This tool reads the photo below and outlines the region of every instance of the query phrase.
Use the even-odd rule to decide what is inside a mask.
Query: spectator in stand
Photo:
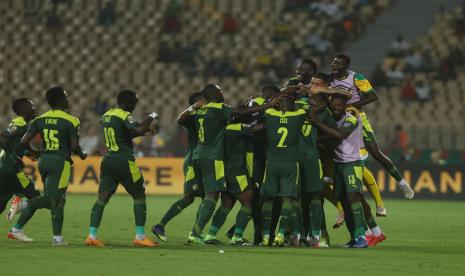
[[[401,99],[404,101],[412,101],[416,99],[417,97],[416,89],[412,82],[412,78],[411,75],[407,75],[402,86],[401,95]]]
[[[370,78],[373,83],[374,87],[385,86],[387,86],[388,82],[387,76],[386,75],[380,64],[378,64],[375,69],[375,70],[372,74],[371,78]]]
[[[237,21],[231,14],[227,14],[224,16],[223,23],[223,27],[222,32],[226,34],[233,34],[237,33],[238,29]]]
[[[416,87],[415,87],[417,99],[422,102],[431,100],[431,88],[427,84],[425,81],[421,80],[416,82]]]
[[[101,155],[98,151],[99,142],[99,138],[97,134],[97,129],[95,126],[91,126],[93,127],[88,128],[87,133],[83,133],[85,134],[80,138],[80,144],[83,150],[83,151],[87,152],[88,155]]]
[[[394,64],[393,64],[386,73],[386,75],[391,85],[398,85],[403,80],[404,76],[403,72],[400,69],[400,65]]]
[[[404,59],[405,64],[406,66],[405,71],[408,72],[415,72],[420,71],[423,67],[423,59],[420,51],[418,50],[408,50]]]
[[[409,141],[409,136],[407,132],[403,129],[402,125],[398,124],[395,127],[395,134],[393,144],[393,148],[397,150],[401,150],[405,155],[407,153],[409,148],[408,149]]]
[[[97,21],[99,25],[107,27],[112,25],[115,24],[116,20],[116,9],[114,0],[113,0],[106,3],[103,8],[99,10],[98,16],[98,20]]]
[[[392,42],[390,50],[390,54],[395,57],[403,57],[410,49],[410,44],[406,41],[404,39],[402,35],[398,34],[396,40]]]

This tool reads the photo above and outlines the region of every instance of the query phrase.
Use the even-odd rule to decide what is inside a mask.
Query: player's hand
[[[316,113],[312,111],[311,111],[308,116],[307,119],[311,124],[318,124],[320,122]]]
[[[88,156],[88,154],[84,151],[83,151],[80,156],[79,156],[81,160],[85,160]]]
[[[145,114],[153,119],[158,119],[159,117],[158,113],[154,112],[149,112],[151,113],[147,113]]]
[[[272,107],[276,106],[279,102],[280,100],[286,96],[286,94],[281,94],[277,96],[271,99],[271,100],[267,105],[268,109],[270,107]]]

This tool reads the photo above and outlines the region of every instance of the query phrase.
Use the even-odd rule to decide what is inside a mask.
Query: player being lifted
[[[105,245],[97,236],[97,231],[102,218],[104,209],[112,196],[116,191],[120,182],[134,200],[133,208],[135,219],[135,230],[136,234],[133,244],[138,247],[153,247],[158,246],[158,243],[152,241],[146,237],[144,228],[146,220],[146,198],[144,184],[144,179],[138,167],[135,162],[132,139],[152,132],[150,128],[152,121],[157,118],[158,114],[154,112],[148,113],[144,121],[140,123],[135,121],[132,114],[138,102],[138,96],[135,91],[127,90],[123,90],[118,93],[117,102],[117,107],[109,110],[102,116],[101,123],[104,133],[107,152],[102,160],[100,168],[100,180],[98,192],[98,198],[93,206],[90,219],[90,227],[89,234],[86,240],[86,245],[100,247]]]
[[[187,240],[192,243],[203,243],[201,236],[203,229],[210,219],[214,211],[218,199],[221,193],[226,191],[224,175],[224,133],[226,126],[233,116],[238,116],[250,114],[264,110],[276,102],[272,102],[261,106],[246,108],[232,108],[224,103],[223,93],[220,87],[214,84],[207,84],[202,91],[206,103],[198,102],[180,114],[178,122],[182,123],[193,116],[195,121],[198,134],[198,144],[194,153],[194,169],[202,183],[205,193],[205,197],[199,208],[198,215],[195,225]]]
[[[183,167],[184,171],[184,190],[183,197],[174,203],[162,218],[160,222],[152,227],[152,232],[162,241],[169,241],[165,233],[165,227],[169,221],[182,212],[182,211],[193,203],[196,196],[204,197],[203,188],[201,184],[196,177],[192,160],[195,148],[198,142],[197,134],[193,115],[187,120],[179,123],[186,129],[187,133],[188,145],[187,152],[184,159],[184,163]],[[202,98],[202,92],[196,92],[189,97],[189,106],[193,105]]]
[[[40,154],[38,166],[44,185],[44,191],[43,195],[30,200],[26,209],[22,211],[21,215],[17,222],[8,234],[9,238],[16,239],[23,241],[33,241],[25,235],[22,229],[33,215],[37,209],[47,208],[51,211],[53,234],[52,245],[61,246],[69,244],[64,239],[62,235],[62,231],[64,216],[64,209],[66,200],[65,196],[69,182],[72,162],[71,155],[73,153],[79,156],[82,160],[86,159],[87,154],[83,152],[79,144],[79,129],[80,123],[78,119],[68,114],[66,111],[69,105],[68,96],[65,90],[60,87],[52,87],[46,91],[46,98],[51,110],[41,115],[32,121],[26,133],[21,140],[21,144],[28,145],[33,138],[39,133],[42,140],[43,151]]]
[[[352,96],[348,101],[348,107],[352,107],[358,110],[363,124],[363,142],[370,155],[381,164],[398,183],[401,190],[406,198],[410,199],[414,197],[414,193],[410,186],[402,177],[399,171],[388,157],[382,153],[377,143],[374,132],[365,112],[361,111],[363,106],[377,100],[376,93],[368,80],[362,75],[349,70],[351,59],[346,55],[338,53],[331,64],[333,80],[329,86],[347,90],[351,92]],[[377,216],[386,216],[386,210],[380,194],[377,185],[368,185],[367,187],[374,198],[377,206]],[[374,179],[375,178],[367,177],[366,180]]]
[[[27,202],[22,200],[19,196],[25,196],[28,200],[40,196],[40,193],[36,190],[33,182],[25,175],[23,170],[24,166],[22,159],[24,155],[30,155],[35,159],[36,153],[32,151],[29,147],[20,143],[21,139],[27,130],[28,123],[36,117],[37,109],[33,102],[26,98],[20,98],[13,101],[12,108],[17,116],[10,123],[7,129],[0,133],[0,214],[4,211],[7,204],[11,197],[16,194],[18,196],[14,201],[10,210],[7,214],[7,219],[11,220],[15,214],[19,212],[27,206]]]

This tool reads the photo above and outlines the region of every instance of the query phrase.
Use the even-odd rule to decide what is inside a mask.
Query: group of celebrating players
[[[261,96],[248,98],[241,107],[233,108],[225,104],[221,88],[215,84],[208,84],[189,98],[190,107],[179,115],[177,122],[187,130],[188,147],[184,162],[184,196],[173,204],[159,222],[150,229],[160,241],[168,242],[165,229],[169,221],[194,202],[195,197],[203,198],[187,241],[194,244],[220,244],[217,235],[237,200],[241,205],[234,224],[226,233],[232,245],[293,246],[326,247],[330,245],[323,206],[324,198],[336,206],[339,214],[333,227],[338,228],[345,223],[350,234],[350,241],[344,246],[352,248],[364,248],[378,244],[386,238],[377,224],[363,193],[364,186],[375,199],[377,216],[387,216],[375,179],[366,166],[369,154],[379,162],[396,180],[405,197],[411,199],[415,194],[391,161],[380,151],[371,125],[361,107],[376,100],[377,96],[369,81],[361,75],[349,70],[350,57],[339,53],[333,60],[331,74],[318,73],[315,62],[305,59],[298,65],[295,78],[289,79],[282,88],[272,85],[263,86]],[[0,212],[4,211],[9,200],[16,194],[7,216],[10,220],[19,212],[19,218],[8,234],[9,238],[31,243],[33,240],[25,235],[23,228],[37,209],[47,208],[51,210],[53,232],[52,245],[68,245],[62,235],[66,191],[69,183],[72,152],[84,160],[88,156],[79,145],[79,120],[67,113],[68,96],[62,87],[52,87],[46,91],[46,98],[51,110],[36,117],[36,107],[28,98],[13,100],[13,110],[18,115],[0,135]],[[105,246],[97,234],[105,207],[120,183],[134,199],[135,235],[134,246],[155,247],[160,244],[145,236],[146,200],[143,177],[135,162],[132,139],[138,136],[155,134],[152,123],[158,116],[156,112],[148,113],[144,121],[136,122],[132,115],[138,101],[138,94],[128,89],[118,93],[117,106],[107,111],[101,120],[107,151],[101,162],[98,198],[92,208],[89,234],[85,242],[89,246]],[[23,173],[24,165],[22,159],[25,155],[37,160],[44,187],[42,195],[34,188],[34,183]],[[250,219],[253,219],[254,233],[252,242],[242,236]],[[211,220],[208,232],[203,232],[206,225]],[[219,198],[220,206],[215,210]]]

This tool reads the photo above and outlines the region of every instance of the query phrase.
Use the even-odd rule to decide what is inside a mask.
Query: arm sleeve
[[[35,120],[33,120],[29,126],[27,131],[26,133],[32,136],[33,136],[39,132],[38,125],[37,126],[37,121]]]
[[[9,127],[2,132],[1,133],[0,135],[4,137],[5,139],[9,139],[16,136],[19,132],[20,126],[12,125],[9,126]]]
[[[350,134],[351,133],[357,128],[358,124],[358,122],[356,118],[352,116],[346,118],[340,130],[346,134]]]
[[[228,105],[223,105],[223,112],[225,120],[229,121],[232,117],[232,108]]]
[[[354,83],[355,85],[362,94],[371,93],[375,92],[370,82],[361,74],[356,74],[354,77]]]
[[[132,115],[133,114],[129,114],[124,121],[124,125],[129,131],[134,132],[135,132],[138,126],[138,124],[134,119]]]
[[[79,139],[79,131],[80,125],[78,125],[75,127],[72,125],[71,125],[69,133],[70,135],[70,137],[74,138]]]
[[[248,135],[251,131],[251,126],[249,125],[238,123],[234,123],[236,124],[231,124],[227,125],[225,131],[225,135],[232,136],[237,136]]]

